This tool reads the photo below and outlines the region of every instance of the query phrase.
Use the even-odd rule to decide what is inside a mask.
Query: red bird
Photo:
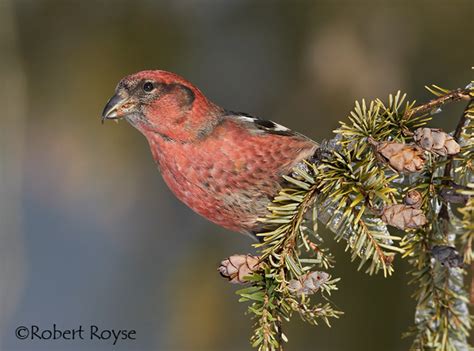
[[[198,88],[178,75],[160,70],[147,70],[125,77],[119,82],[114,95],[103,109],[102,120],[124,118],[144,135],[148,141],[153,157],[166,183],[175,195],[198,214],[227,229],[252,235],[259,231],[261,224],[258,220],[267,214],[267,207],[282,185],[282,175],[288,174],[302,160],[310,158],[316,151],[318,144],[310,139],[274,122],[254,117],[247,114],[231,112],[218,106],[206,98]]]

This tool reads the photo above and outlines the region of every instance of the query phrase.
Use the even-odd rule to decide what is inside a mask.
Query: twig
[[[303,219],[306,212],[313,202],[315,197],[317,193],[317,185],[313,185],[312,187],[305,196],[305,198],[301,204],[299,208],[298,213],[292,221],[290,229],[288,233],[289,234],[285,242],[283,249],[281,261],[284,262],[285,255],[288,255],[291,250],[295,248],[296,244],[297,231]]]
[[[303,219],[304,215],[313,202],[315,196],[317,192],[317,186],[313,185],[312,187],[305,196],[305,198],[299,207],[298,212],[292,222],[283,246],[280,260],[280,264],[284,267],[285,260],[288,255],[290,255],[291,251],[294,250],[297,243],[296,236],[297,238],[297,233]],[[277,338],[279,346],[279,351],[283,351],[283,337],[282,322],[280,316],[277,316],[277,322],[276,322],[278,329]],[[284,275],[284,271],[279,272]]]
[[[278,351],[282,351],[284,350],[283,345],[283,335],[282,322],[280,316],[277,316],[277,320],[276,324],[278,329],[277,339],[278,343]]]
[[[408,110],[403,117],[403,119],[409,119],[414,116],[422,114],[427,113],[449,102],[464,100],[471,100],[470,93],[471,88],[465,88],[463,89],[459,88],[435,99],[432,100],[427,103],[413,108]]]
[[[471,103],[469,102],[464,110],[462,115],[456,127],[455,131],[453,135],[454,140],[459,143],[459,139],[461,135],[463,129],[468,119],[467,116],[467,112]],[[443,177],[446,179],[442,181],[442,185],[448,186],[450,181],[449,179],[453,165],[454,158],[453,154],[448,157],[448,162],[445,167]],[[450,217],[449,219],[449,214],[447,208],[447,203],[444,201],[442,207],[440,211],[440,217],[446,220],[446,223],[449,223]],[[470,100],[471,98],[469,92],[467,95]]]

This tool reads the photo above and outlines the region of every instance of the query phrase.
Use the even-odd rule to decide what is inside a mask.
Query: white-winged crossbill
[[[254,117],[247,114],[231,112],[216,105],[206,98],[199,89],[178,75],[160,70],[147,70],[125,77],[117,85],[114,96],[109,100],[103,111],[102,119],[125,119],[145,136],[148,141],[153,157],[165,181],[173,193],[194,211],[213,222],[230,230],[248,234],[253,234],[261,229],[261,223],[258,219],[264,217],[270,202],[280,189],[283,181],[282,175],[290,173],[293,167],[303,160],[311,157],[319,145],[310,139],[274,122]]]

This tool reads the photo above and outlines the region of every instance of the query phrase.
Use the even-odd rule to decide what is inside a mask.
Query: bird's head
[[[166,139],[172,140],[185,141],[198,137],[202,130],[213,124],[221,109],[208,100],[194,85],[174,73],[158,70],[147,70],[130,75],[122,79],[116,87],[115,94],[107,103],[102,114],[102,121],[109,119],[125,119],[148,137],[156,133]]]

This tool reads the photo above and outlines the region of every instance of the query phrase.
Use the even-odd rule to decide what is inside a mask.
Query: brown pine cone
[[[412,229],[417,228],[426,224],[427,220],[423,212],[419,209],[403,204],[396,204],[387,207],[383,210],[381,219],[386,223],[402,230],[408,229]]]
[[[227,278],[231,283],[238,284],[242,284],[246,283],[245,277],[249,275],[255,271],[259,268],[259,257],[248,254],[246,255],[240,254],[242,255],[233,255],[226,259],[222,261],[220,266],[219,266],[218,270],[222,277]]]
[[[460,152],[460,146],[451,136],[440,129],[432,128],[418,128],[414,134],[414,139],[416,143],[424,149],[433,153],[437,154],[441,156],[452,155],[456,154]]]
[[[422,202],[422,197],[420,193],[418,191],[414,190],[409,190],[405,196],[404,200],[405,204],[412,207],[417,209],[421,208]]]
[[[325,283],[330,279],[330,275],[328,273],[320,271],[316,271],[314,272],[309,272],[301,276],[297,279],[292,279],[289,283],[289,290],[299,295],[303,294],[308,295],[312,294],[316,292],[320,289],[321,285]]]
[[[417,172],[423,169],[425,161],[422,149],[415,145],[393,142],[381,142],[379,143],[375,142],[376,150],[385,160],[392,167],[399,172]]]

